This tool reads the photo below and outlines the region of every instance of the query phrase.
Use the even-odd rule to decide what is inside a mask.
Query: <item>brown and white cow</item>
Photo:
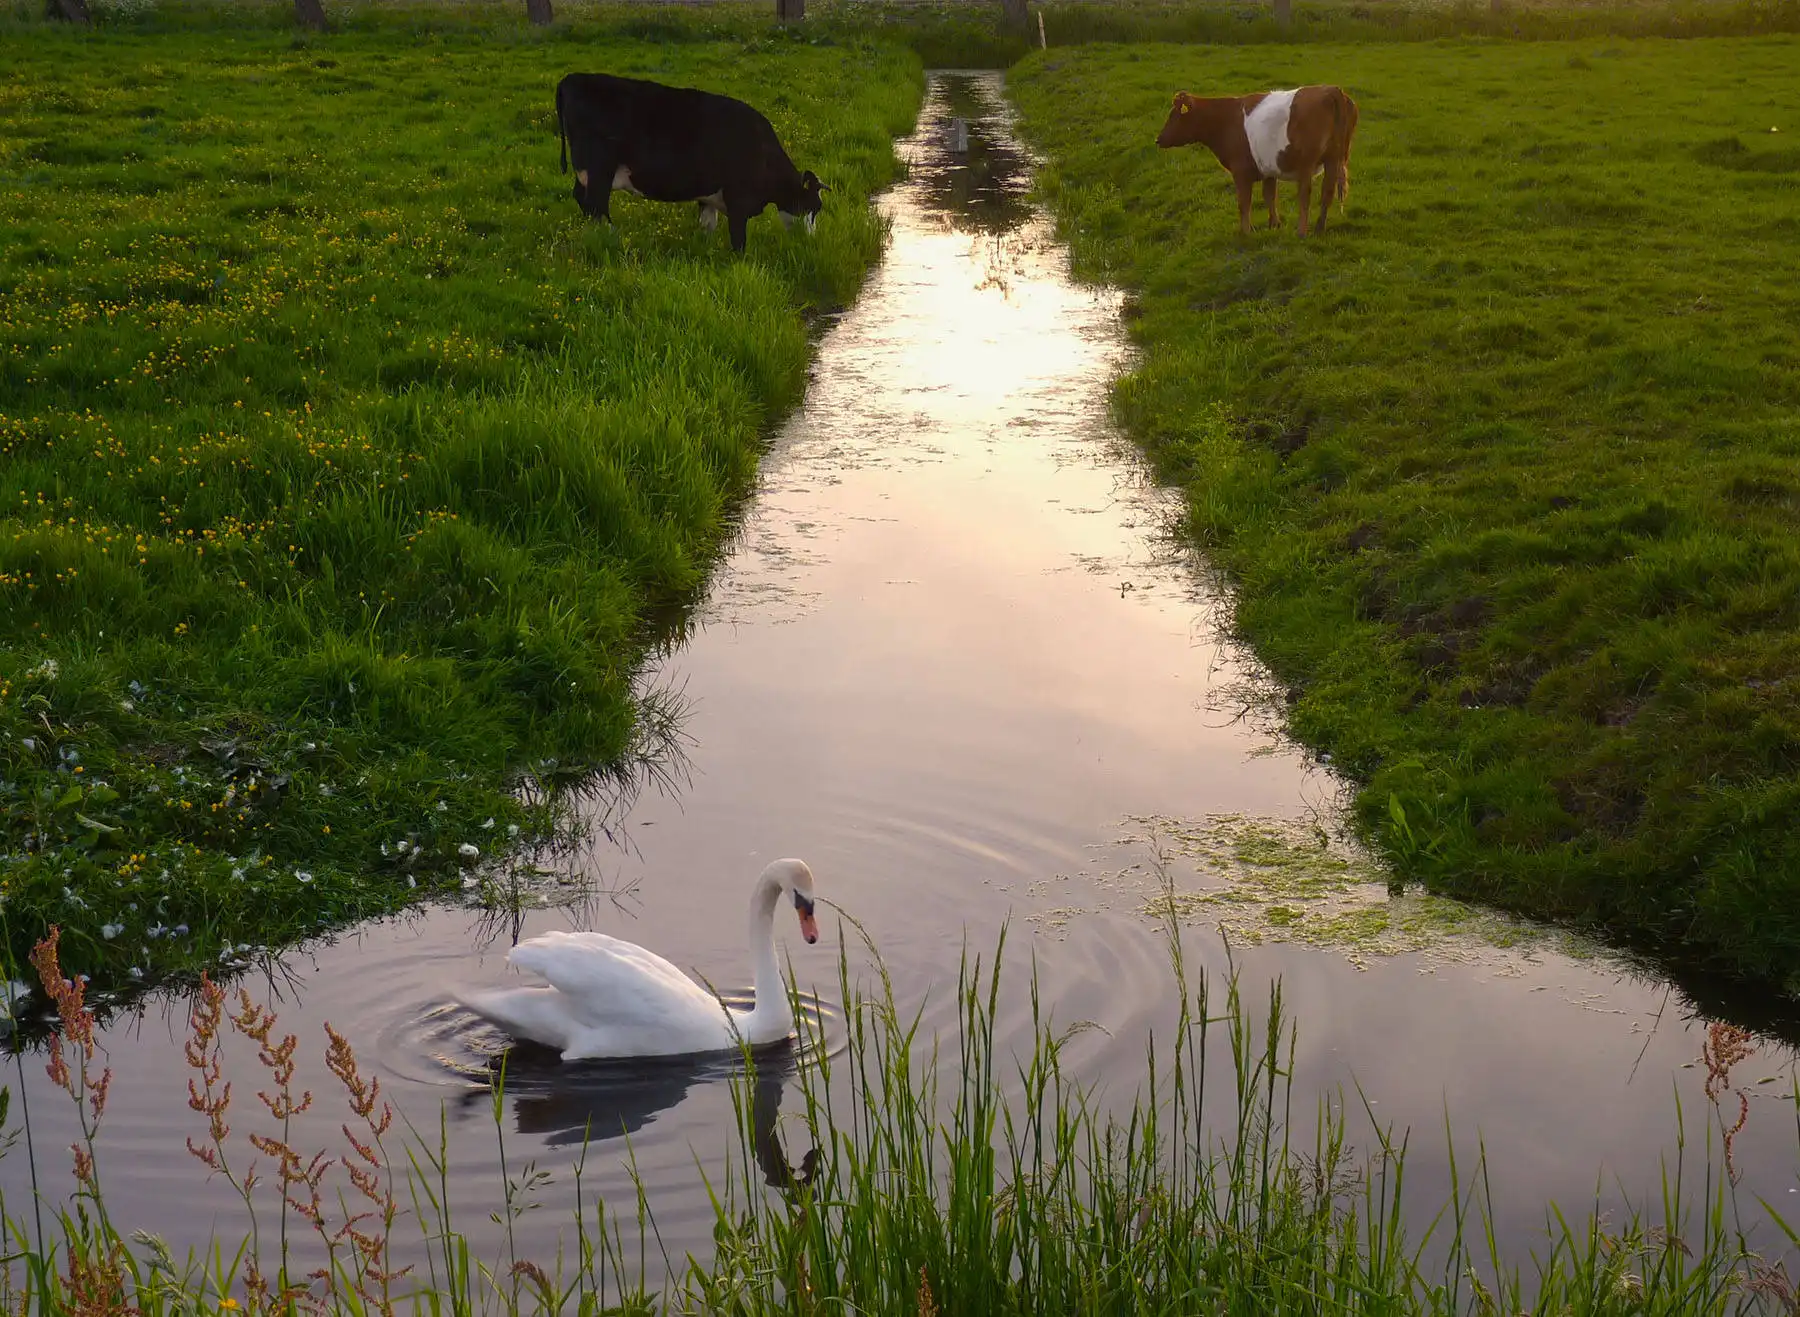
[[[1261,180],[1271,228],[1277,227],[1276,188],[1278,179],[1296,182],[1299,195],[1299,234],[1307,235],[1311,179],[1322,170],[1325,182],[1316,227],[1323,233],[1332,201],[1348,202],[1350,145],[1359,115],[1354,101],[1337,86],[1305,86],[1296,90],[1267,92],[1238,97],[1198,97],[1179,91],[1156,143],[1164,148],[1204,142],[1232,176],[1236,186],[1241,232],[1249,233],[1253,186]]]

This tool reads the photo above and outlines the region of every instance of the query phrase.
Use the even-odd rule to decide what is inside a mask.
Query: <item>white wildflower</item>
[[[468,842],[464,842],[459,846],[458,851],[459,855],[465,859],[473,859],[478,857],[480,852],[478,847],[472,843]]]
[[[47,658],[25,674],[27,678],[34,678],[48,680],[56,678],[59,672],[59,664],[55,658]]]
[[[103,939],[111,940],[118,936],[124,929],[124,925],[117,923],[108,923],[103,925],[100,931]]]
[[[130,966],[128,972],[131,978],[141,980],[144,976],[143,970],[137,966]]]
[[[312,872],[300,870],[295,870],[295,877],[301,884],[310,884],[313,880]]]
[[[490,815],[480,826],[484,830],[491,830],[495,825],[496,819]]]

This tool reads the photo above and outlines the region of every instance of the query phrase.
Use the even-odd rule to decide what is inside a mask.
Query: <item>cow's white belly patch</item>
[[[1289,121],[1296,90],[1270,92],[1246,115],[1244,125],[1253,159],[1262,177],[1292,180],[1295,175],[1281,169],[1278,163],[1280,154],[1289,145]]]

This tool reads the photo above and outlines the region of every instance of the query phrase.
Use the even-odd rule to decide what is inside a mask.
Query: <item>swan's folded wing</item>
[[[508,956],[509,964],[538,974],[569,999],[570,1010],[594,1023],[615,1026],[638,1020],[651,1025],[666,1021],[672,1012],[717,1012],[721,1009],[715,997],[664,958],[640,946],[596,932],[549,932],[520,942]]]

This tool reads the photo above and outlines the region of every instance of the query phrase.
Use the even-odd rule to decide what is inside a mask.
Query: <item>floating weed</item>
[[[1360,967],[1372,959],[1413,953],[1429,963],[1485,960],[1518,969],[1526,960],[1550,951],[1582,959],[1598,953],[1597,946],[1574,935],[1449,898],[1392,887],[1390,872],[1351,839],[1330,835],[1311,822],[1289,818],[1224,813],[1193,821],[1160,816],[1130,816],[1113,846],[1143,857],[1093,875],[1103,887],[1127,887],[1141,894],[1145,916],[1213,926],[1235,943],[1293,943],[1338,952]],[[1186,862],[1187,872],[1165,883],[1176,861]]]

